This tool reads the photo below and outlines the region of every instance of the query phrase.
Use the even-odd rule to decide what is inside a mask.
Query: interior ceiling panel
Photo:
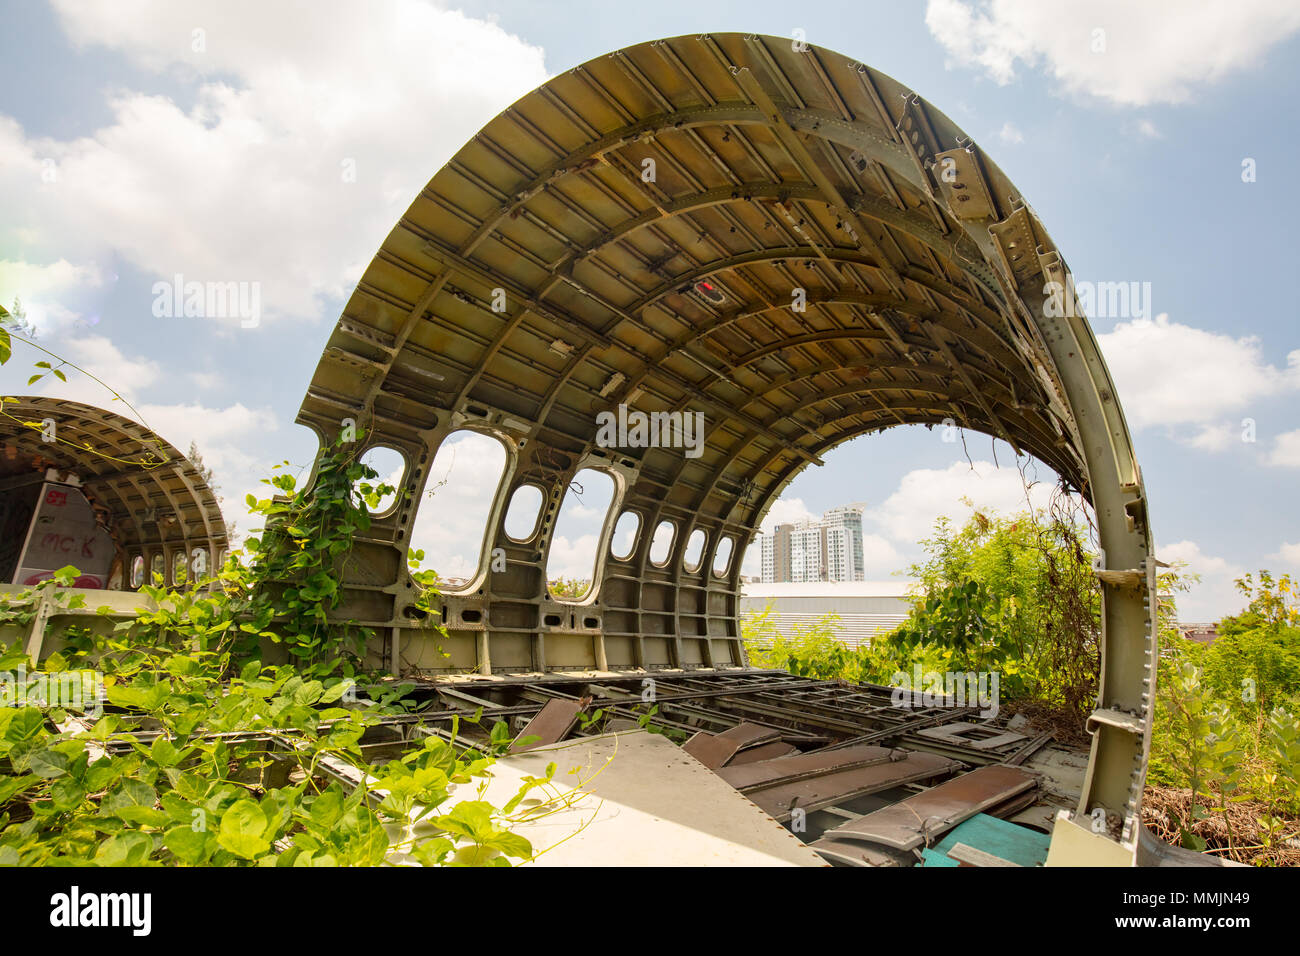
[[[370,427],[368,442],[395,446],[409,461],[405,492],[420,501],[436,447],[452,430],[469,426],[497,435],[511,452],[482,553],[505,552],[510,568],[448,592],[448,629],[483,673],[581,667],[716,667],[744,665],[735,616],[741,556],[767,509],[798,472],[846,440],[902,424],[953,424],[997,437],[1045,463],[1093,504],[1105,557],[1102,699],[1096,726],[1112,772],[1094,782],[1111,806],[1135,807],[1128,767],[1145,759],[1144,727],[1150,712],[1154,567],[1141,478],[1115,391],[1085,318],[1045,295],[1046,282],[1063,282],[1068,269],[1039,220],[998,166],[945,115],[895,80],[834,52],[773,37],[718,33],[649,42],[603,56],[552,79],[488,123],[424,188],[390,234],[351,297],[313,376],[298,419],[332,441],[349,417]],[[620,475],[615,507],[639,512],[643,530],[628,560],[613,559],[604,543],[582,614],[568,613],[547,590],[544,568],[556,506],[577,469],[595,465]],[[707,439],[699,457],[597,445],[597,416],[619,408],[702,413]],[[535,538],[513,543],[502,531],[503,500],[526,480],[549,490]],[[399,578],[368,599],[376,625],[389,625],[391,663],[402,668],[403,596],[412,585],[398,560]],[[375,522],[372,547],[405,550],[416,508],[399,508]],[[649,532],[665,514],[680,521],[670,560],[660,568],[648,561]],[[682,550],[694,527],[709,534],[699,571],[682,568]],[[736,556],[721,575],[710,570],[719,541],[734,538]]]

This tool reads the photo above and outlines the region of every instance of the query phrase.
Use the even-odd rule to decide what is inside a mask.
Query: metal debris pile
[[[429,706],[420,716],[432,726],[478,714],[480,728],[503,718],[520,737],[520,752],[574,738],[647,727],[681,743],[682,749],[806,843],[830,864],[853,866],[980,865],[1037,865],[1047,854],[1043,826],[1051,821],[1054,797],[1039,785],[1039,775],[1024,764],[1051,742],[1051,735],[1019,732],[996,720],[979,721],[975,708],[899,705],[893,688],[800,678],[781,672],[681,675],[474,679],[428,682],[416,692],[430,694]],[[941,853],[931,849],[968,821],[1013,820],[1024,813],[1023,820],[996,831],[999,853],[958,840]],[[432,710],[436,700],[448,706],[446,712]],[[992,833],[987,823],[969,832]]]

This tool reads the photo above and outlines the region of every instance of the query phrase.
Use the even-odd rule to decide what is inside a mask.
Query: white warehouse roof
[[[812,582],[742,583],[742,598],[834,598],[907,597],[911,588],[919,582],[911,579],[894,579],[884,581],[840,582]]]
[[[796,630],[813,624],[829,613],[838,614],[839,620],[835,627],[835,637],[851,649],[869,645],[876,636],[893,630],[906,619],[910,606],[908,591],[916,582],[906,578],[884,581],[856,582],[746,583],[742,585],[740,608],[742,616],[758,613],[770,606],[772,610],[771,622],[777,631],[789,639]]]

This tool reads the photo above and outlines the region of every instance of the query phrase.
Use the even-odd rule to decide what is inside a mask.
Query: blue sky
[[[1185,620],[1207,619],[1237,609],[1231,578],[1255,567],[1300,572],[1300,522],[1293,496],[1300,470],[1300,350],[1296,306],[1281,290],[1292,276],[1299,197],[1293,185],[1300,15],[1294,0],[1045,2],[1041,0],[815,3],[542,3],[510,0],[312,4],[309,9],[252,2],[0,2],[0,45],[7,81],[0,86],[0,301],[21,297],[43,343],[115,385],[164,437],[183,448],[194,439],[215,470],[231,515],[249,525],[238,504],[277,461],[309,462],[315,443],[292,421],[327,334],[361,271],[415,193],[479,126],[548,76],[625,45],[665,36],[720,30],[802,36],[897,77],[953,118],[998,162],[1041,216],[1078,280],[1151,283],[1150,314],[1093,318],[1136,439],[1161,558],[1187,561],[1205,580],[1181,605]],[[961,494],[1006,511],[1023,501],[1018,474],[993,468],[993,442],[968,435],[969,456],[923,429],[905,429],[842,446],[791,486],[773,517],[794,517],[856,500],[866,504],[869,574],[879,578],[906,567],[937,513],[961,514]],[[259,284],[260,321],[156,316],[154,284],[174,277]],[[459,484],[447,480],[416,541],[473,540]],[[556,547],[555,571],[581,577],[597,509],[585,508]],[[465,445],[442,462],[443,474],[491,472],[491,450]],[[75,373],[68,384],[40,383],[35,389],[107,406],[112,396]],[[5,394],[23,394],[32,353],[21,349],[0,375]],[[1242,441],[1242,419],[1254,420],[1254,441]],[[447,551],[437,559],[449,567],[464,558]]]

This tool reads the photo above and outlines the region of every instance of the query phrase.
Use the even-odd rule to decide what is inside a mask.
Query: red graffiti
[[[42,549],[66,554],[70,552],[74,539],[72,536],[61,536],[56,533],[45,534],[41,544]]]
[[[50,551],[66,554],[72,553],[76,550],[77,540],[74,536],[49,533],[42,538],[41,548]],[[94,558],[95,535],[81,539],[80,553],[82,557]]]

